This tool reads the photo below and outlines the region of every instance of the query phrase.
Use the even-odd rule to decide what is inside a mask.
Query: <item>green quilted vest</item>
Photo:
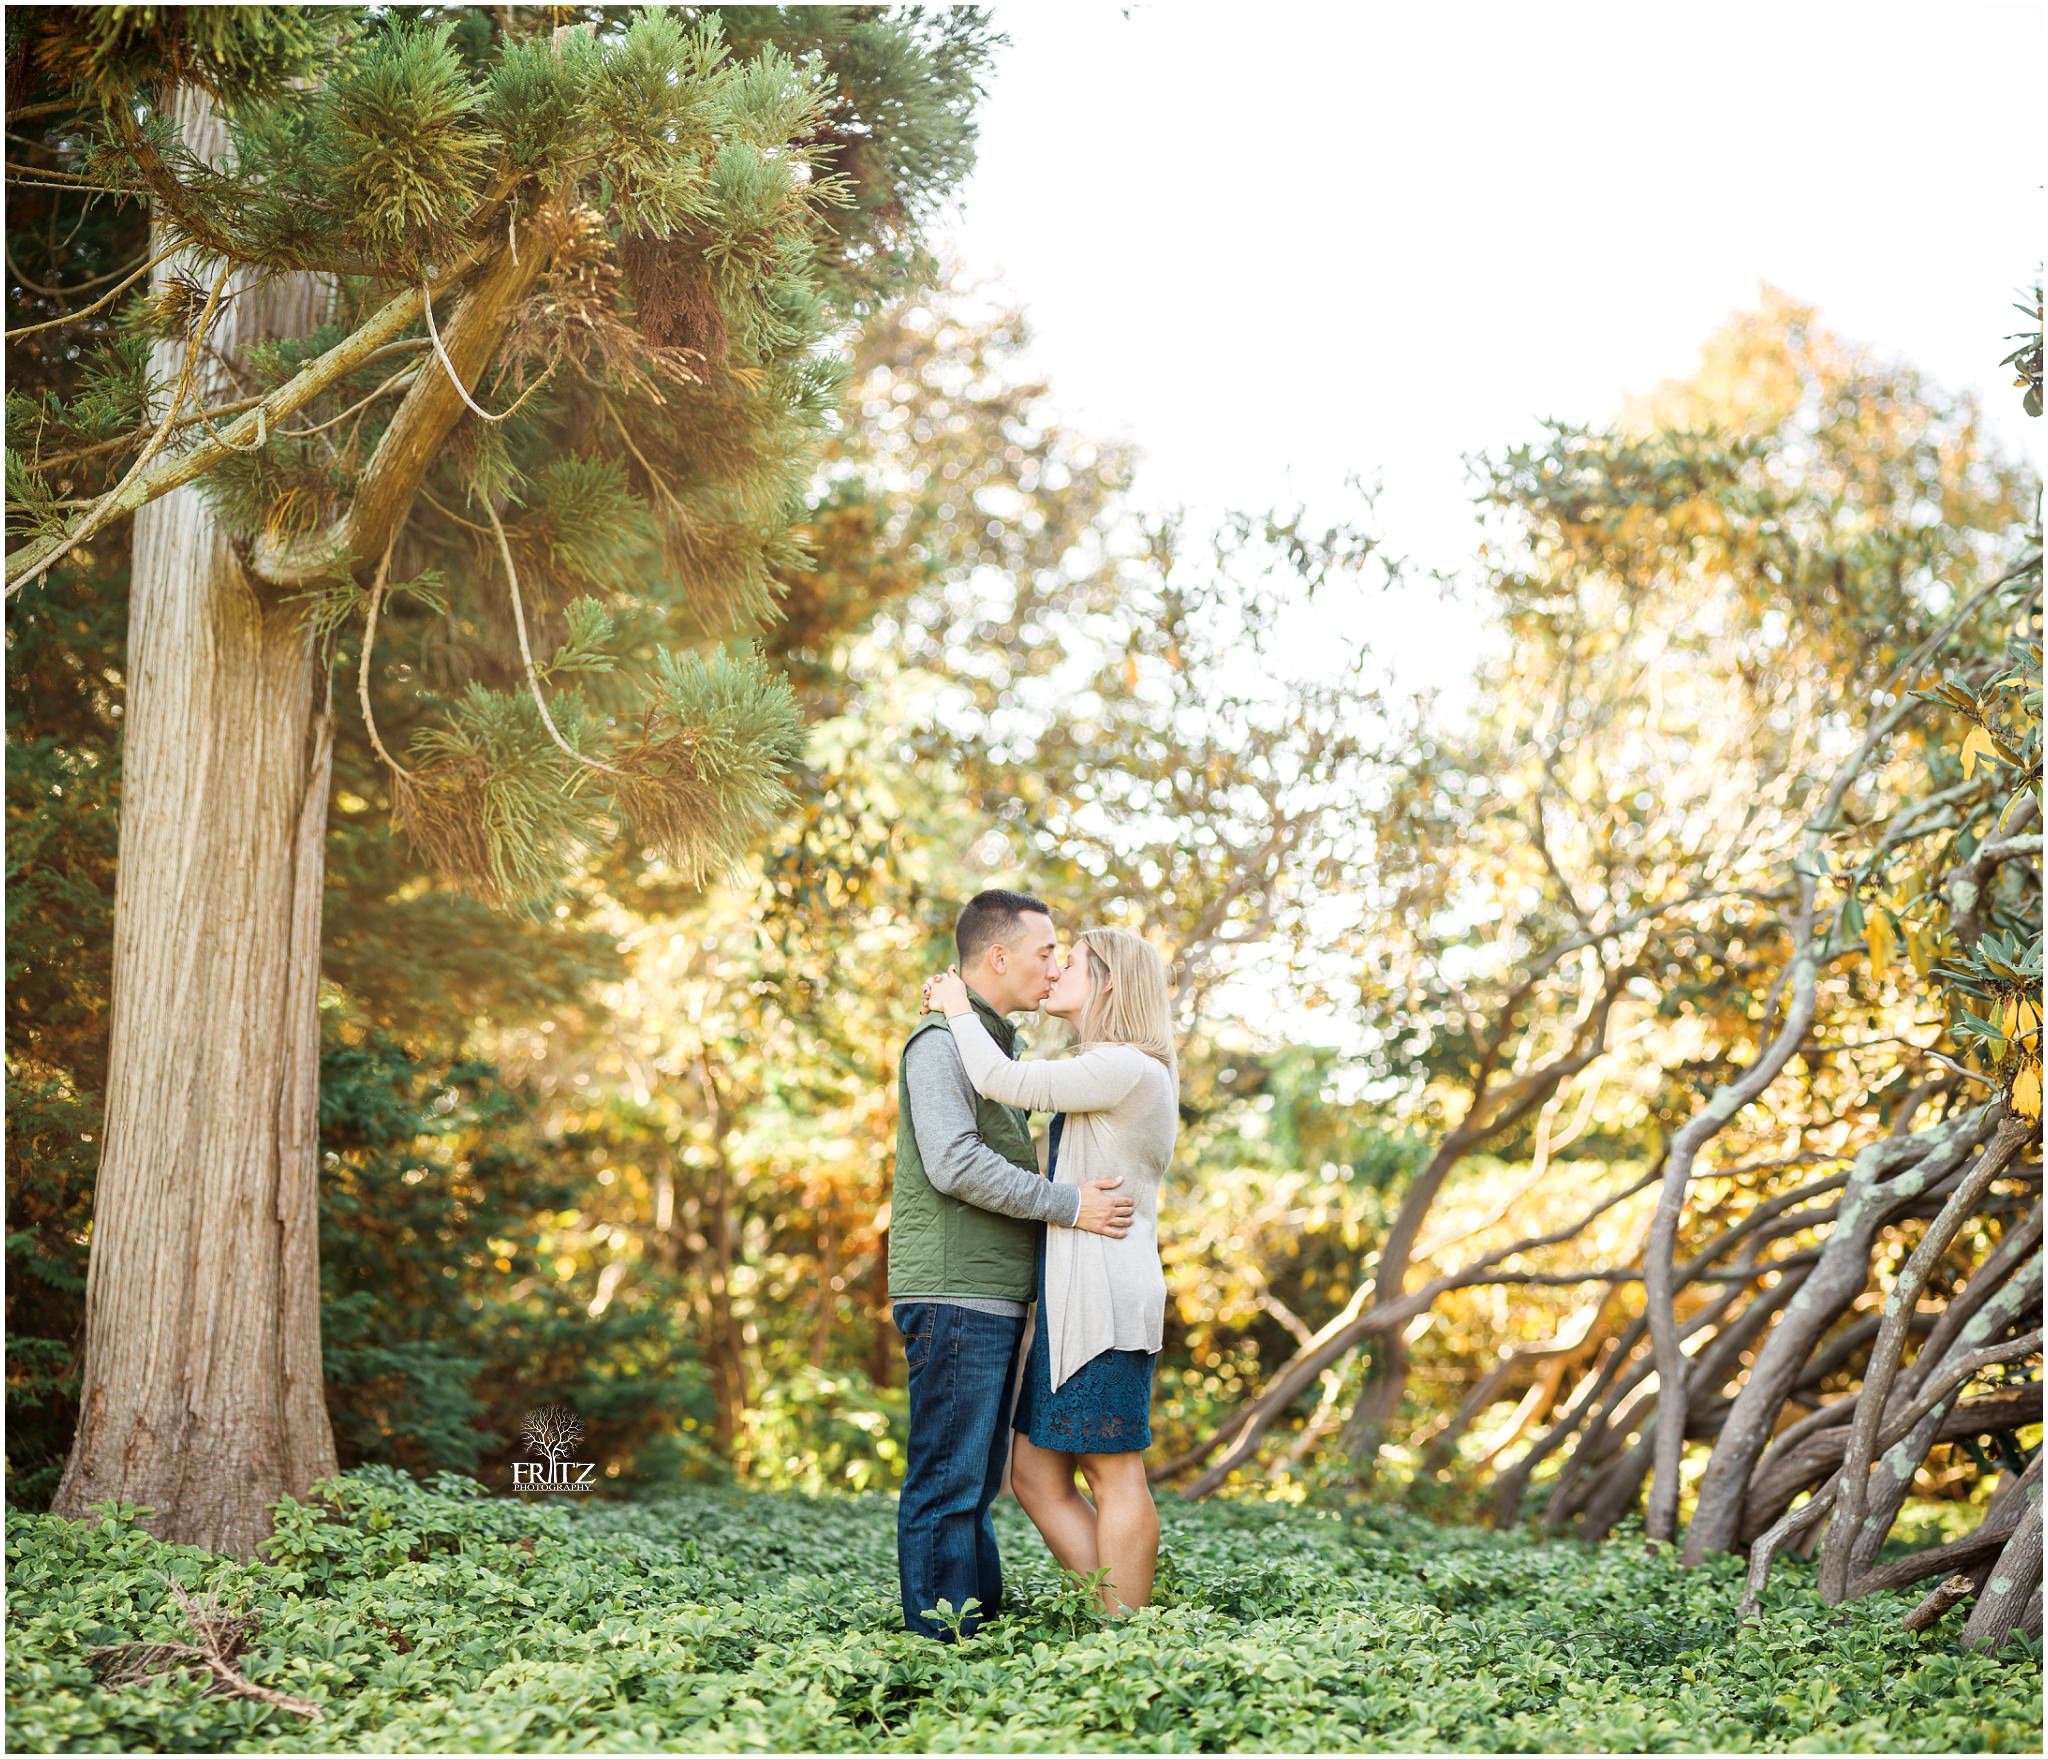
[[[993,1213],[936,1190],[927,1179],[913,1131],[903,1072],[903,1054],[898,1055],[899,1118],[888,1243],[888,1297],[895,1301],[958,1295],[1028,1301],[1034,1297],[1039,1223]],[[978,1096],[977,1125],[984,1143],[1017,1166],[1036,1175],[1040,1171],[1024,1110]],[[1016,1035],[1011,1023],[970,992],[973,1008],[1007,1056],[1015,1056]],[[925,1018],[905,1042],[904,1051],[924,1032],[949,1030],[942,1015]]]

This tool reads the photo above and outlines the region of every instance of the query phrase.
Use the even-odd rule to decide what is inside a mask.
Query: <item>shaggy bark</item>
[[[249,1558],[270,1529],[267,1504],[335,1470],[336,1456],[323,1398],[317,1260],[317,1012],[324,834],[332,752],[331,693],[296,613],[264,602],[197,490],[186,488],[144,506],[135,517],[106,1130],[94,1201],[78,1433],[52,1508],[75,1518],[105,1499],[152,1505],[157,1536]],[[232,358],[261,339],[303,335],[323,317],[329,290],[311,275],[248,273],[213,334],[217,353]],[[226,134],[204,95],[189,88],[178,97],[177,117],[195,151],[217,156]],[[155,371],[175,370],[184,345],[159,343]]]
[[[73,1516],[108,1498],[153,1505],[152,1532],[247,1559],[270,1530],[268,1506],[336,1469],[322,1386],[317,1247],[320,916],[333,725],[332,689],[300,613],[279,589],[382,553],[464,404],[444,369],[421,373],[337,526],[287,551],[262,538],[242,554],[191,483],[225,452],[259,442],[265,420],[305,404],[421,315],[419,289],[399,297],[215,438],[154,465],[124,489],[120,509],[134,508],[130,635],[106,1134],[95,1196],[79,1430],[52,1508]],[[327,317],[333,289],[326,277],[242,267],[212,330],[196,390],[209,403],[228,389],[226,365],[263,340],[305,337]],[[553,234],[540,226],[517,266],[467,248],[441,279],[483,263],[449,327],[449,353],[467,380],[482,371],[522,294],[545,266]],[[175,119],[197,157],[220,158],[227,134],[205,94],[188,87],[176,96]],[[174,378],[187,345],[158,343],[153,372]],[[35,572],[34,553],[9,557],[10,582]]]

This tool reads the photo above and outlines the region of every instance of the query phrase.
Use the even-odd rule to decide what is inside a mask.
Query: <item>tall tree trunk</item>
[[[53,1507],[74,1518],[106,1498],[154,1506],[156,1535],[247,1559],[270,1530],[269,1503],[337,1469],[323,1393],[319,1314],[317,1096],[322,854],[332,756],[332,693],[296,613],[253,584],[195,487],[186,486],[145,507],[135,516],[105,1144],[95,1190],[79,1429]],[[241,272],[232,283],[245,288],[218,317],[197,390],[215,399],[228,387],[223,366],[257,340],[306,334],[325,313],[329,290],[318,277]],[[205,95],[187,87],[175,107],[187,143],[206,160],[222,154],[226,134]],[[158,343],[153,368],[174,383],[185,345]]]

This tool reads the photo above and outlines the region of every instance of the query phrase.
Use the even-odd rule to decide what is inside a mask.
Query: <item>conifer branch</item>
[[[159,220],[169,220],[184,236],[184,241],[201,246],[213,254],[266,267],[374,277],[390,273],[388,265],[360,254],[343,254],[315,261],[278,260],[275,253],[264,253],[216,226],[205,216],[199,196],[179,178],[138,124],[127,104],[108,105],[108,113],[115,118],[123,147],[147,187],[143,193],[153,195],[160,206]]]
[[[126,102],[108,105],[129,159],[164,209],[163,217],[172,220],[185,239],[229,260],[243,259],[250,254],[243,244],[212,225],[200,210],[195,194],[179,179],[141,129]],[[351,272],[374,273],[374,265],[357,264]]]
[[[250,443],[243,445],[226,440],[214,427],[211,419],[202,415],[201,419],[209,434],[218,443],[227,447],[230,451],[251,454],[262,451],[270,442],[263,411],[259,405],[257,409],[257,434]]]
[[[147,441],[154,429],[144,426],[103,441],[52,454],[37,454],[29,460],[30,467],[40,473],[61,465],[80,461]],[[173,425],[174,431],[197,424],[207,424],[211,432],[213,422],[237,416],[255,408],[264,400],[259,397],[245,397],[211,408],[201,406],[186,414],[181,414]]]
[[[167,412],[141,453],[121,480],[70,528],[70,532],[36,547],[48,551],[36,565],[10,577],[5,590],[9,597],[32,577],[42,578],[53,565],[110,521],[124,492],[144,472],[168,438],[185,399],[192,391],[198,360],[233,264],[224,260],[188,344]]]
[[[653,466],[633,439],[628,429],[609,400],[605,399],[602,406],[605,414],[629,451],[642,467],[651,488],[655,489],[678,517],[687,517],[687,511],[664,475]]]
[[[58,168],[28,166],[9,161],[3,165],[7,182],[27,187],[55,187],[74,191],[82,188],[98,192],[102,186],[84,173],[68,172]]]
[[[497,348],[517,306],[544,270],[554,239],[545,234],[541,248],[529,250],[523,263],[514,264],[503,249],[496,250],[472,281],[447,328],[445,340],[435,338],[450,370],[416,377],[380,439],[349,507],[325,528],[295,537],[264,534],[252,546],[251,569],[257,577],[276,587],[305,585],[331,572],[336,554],[365,558],[380,552],[410,507],[431,464],[462,415],[468,397],[464,382],[478,377]],[[431,287],[410,289],[403,297],[411,315],[423,314]]]
[[[50,115],[76,111],[81,107],[76,99],[68,97],[48,100],[12,109],[7,112],[9,120],[18,123]]]
[[[32,469],[43,472],[66,463],[76,462],[147,441],[153,429],[144,426],[110,439],[52,454],[37,454],[28,460]],[[178,417],[173,430],[203,424],[231,450],[248,450],[217,434],[211,424],[255,410],[266,403],[264,396],[246,396],[212,407],[202,405]],[[415,351],[429,346],[424,338],[413,338],[385,344],[369,353],[353,370],[359,370],[386,356]],[[279,437],[304,437],[317,429],[291,430],[279,428],[274,431]],[[387,387],[397,379],[386,381]]]
[[[455,513],[441,502],[422,485],[420,496],[441,515],[462,528],[481,536],[490,536],[490,528],[476,523]]]
[[[378,257],[346,252],[324,253],[311,259],[267,253],[217,227],[203,214],[200,196],[177,176],[125,105],[111,105],[123,148],[148,187],[142,191],[111,191],[107,193],[154,194],[167,217],[192,241],[214,253],[267,267],[379,278],[392,274],[392,264]],[[472,261],[482,252],[481,238],[497,207],[517,188],[526,174],[522,168],[505,166],[494,176],[467,217],[455,230],[455,236],[472,240],[464,257]],[[88,177],[79,181],[101,189]]]
[[[486,496],[484,505],[507,576],[515,623],[527,681],[541,720],[556,746],[577,763],[592,769],[616,775],[625,773],[610,764],[585,756],[568,743],[558,729],[549,711],[532,654],[524,615],[518,576],[509,544],[495,508]]]
[[[10,187],[43,190],[68,195],[84,193],[88,195],[107,194],[135,196],[136,192],[106,189],[98,185],[82,191],[79,185],[39,181],[25,176],[9,175],[6,180]]]
[[[112,493],[110,516],[128,513],[206,474],[258,430],[258,416],[273,425],[357,370],[385,344],[393,341],[419,314],[419,289],[409,287],[393,298],[354,333],[300,369],[288,382],[254,403],[248,412],[215,438],[143,469],[149,458],[140,459]],[[28,542],[6,557],[7,592],[11,594],[28,578],[46,572],[56,558],[81,539],[69,531]],[[436,280],[444,286],[475,266],[476,246],[454,260]],[[301,583],[319,570],[310,569],[289,583]]]

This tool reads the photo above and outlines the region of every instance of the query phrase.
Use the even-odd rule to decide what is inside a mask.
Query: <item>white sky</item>
[[[1626,392],[1691,368],[1704,336],[1769,282],[1816,306],[1831,327],[1980,394],[1994,432],[2043,463],[2042,423],[2024,418],[2000,360],[2023,321],[2010,302],[2043,253],[2044,140],[2038,100],[2048,6],[2031,3],[1735,3],[1705,9],[1634,4],[1239,4],[1009,4],[995,10],[1008,35],[981,118],[980,158],[953,235],[965,268],[996,273],[1030,316],[1057,407],[1079,427],[1138,447],[1140,501],[1202,513],[1292,500],[1334,507],[1347,471],[1383,481],[1379,522],[1394,552],[1445,567],[1464,559],[1473,539],[1462,455],[1532,436],[1539,416],[1601,420]],[[1449,684],[1470,661],[1432,593],[1419,593],[1381,642],[1406,684]]]

